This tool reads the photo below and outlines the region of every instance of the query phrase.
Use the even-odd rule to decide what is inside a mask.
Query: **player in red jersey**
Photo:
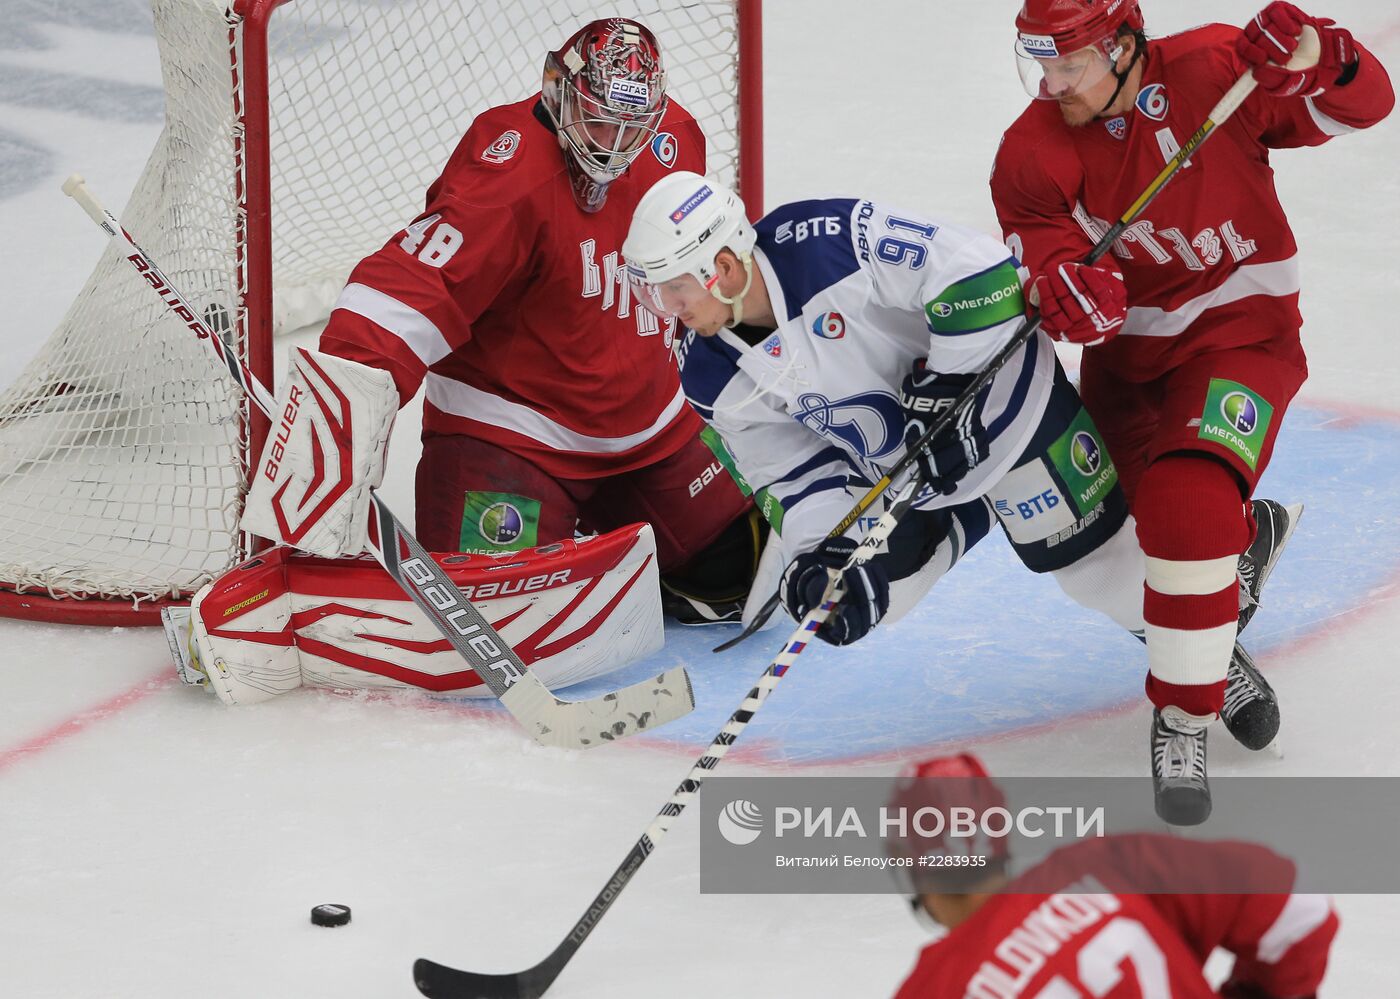
[[[1215,24],[1148,42],[1137,0],[1027,0],[1017,20],[1018,62],[1034,101],[1005,134],[990,186],[1007,242],[1031,271],[1045,331],[1085,347],[1080,391],[1118,466],[1147,559],[1145,610],[1150,669],[1145,687],[1155,707],[1151,742],[1159,812],[1171,822],[1200,822],[1210,813],[1204,729],[1226,703],[1225,680],[1237,615],[1236,563],[1258,533],[1292,530],[1279,516],[1260,524],[1247,501],[1268,462],[1286,408],[1308,373],[1301,344],[1297,247],[1274,188],[1269,150],[1318,144],[1384,119],[1395,100],[1388,76],[1375,57],[1333,22],[1308,16],[1288,3],[1271,3],[1244,29]],[[1251,67],[1259,86],[1095,267],[1078,263],[1201,125],[1224,92]],[[1321,57],[1310,68],[1284,69],[1305,27],[1320,35]]]
[[[912,906],[948,931],[925,949],[895,999],[1076,999],[1080,997],[1208,999],[1299,999],[1316,995],[1339,921],[1326,896],[1289,893],[1297,877],[1293,863],[1262,847],[1240,842],[1206,842],[1153,834],[1128,834],[1088,840],[1056,850],[1028,871],[1012,876],[1004,840],[911,837],[886,843],[892,856],[939,861],[941,866],[908,866]],[[980,815],[1007,802],[978,759],[967,754],[925,761],[903,772],[891,804],[907,809],[964,807]],[[1229,981],[1217,992],[1206,979],[1203,965],[1217,946],[1236,955]],[[985,867],[952,864],[958,857],[987,859]]]
[[[633,21],[617,18],[589,22],[546,59],[542,91],[514,104],[488,109],[476,117],[427,196],[423,213],[354,269],[321,337],[320,350],[391,373],[402,404],[426,383],[422,454],[416,482],[416,532],[430,551],[509,551],[637,521],[652,523],[669,607],[700,620],[738,611],[756,566],[758,524],[747,498],[699,437],[704,425],[684,399],[671,349],[675,330],[633,306],[619,251],[641,193],[674,168],[704,172],[705,138],[692,116],[668,96],[660,49],[650,30]]]

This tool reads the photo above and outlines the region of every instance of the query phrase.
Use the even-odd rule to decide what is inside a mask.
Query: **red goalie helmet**
[[[545,60],[542,102],[556,129],[570,171],[576,201],[583,210],[593,212],[602,207],[608,186],[626,171],[634,159],[654,137],[667,106],[665,74],[659,45],[650,30],[633,20],[612,18],[589,22]]]
[[[1126,25],[1133,31],[1143,30],[1144,20],[1138,0],[1026,0],[1015,22],[1022,45],[1030,55],[1042,58],[1062,56],[1113,39],[1121,26]]]

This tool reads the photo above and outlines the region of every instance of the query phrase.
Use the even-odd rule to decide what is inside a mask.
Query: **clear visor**
[[[1079,96],[1092,89],[1112,73],[1117,60],[1122,53],[1122,47],[1113,39],[1106,39],[1099,43],[1061,56],[1047,57],[1032,55],[1026,48],[1023,40],[1018,38],[1015,47],[1018,71],[1024,88],[1031,97],[1040,100],[1058,100]]]
[[[561,130],[596,180],[613,179],[624,173],[632,161],[654,137],[665,110],[665,104],[653,111],[620,112],[610,108],[567,83],[564,87],[563,119]]]
[[[657,283],[648,282],[639,268],[629,265],[627,271],[633,299],[638,305],[664,320],[677,319],[687,325],[686,320],[694,311],[697,306],[711,297],[710,288],[695,275],[688,273]]]

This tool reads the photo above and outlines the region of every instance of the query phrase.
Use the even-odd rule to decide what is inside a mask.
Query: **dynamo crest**
[[[852,452],[869,459],[883,458],[898,449],[903,443],[904,417],[897,399],[889,393],[867,392],[836,401],[817,393],[805,393],[800,396],[791,412],[797,420],[815,432],[843,445]]]

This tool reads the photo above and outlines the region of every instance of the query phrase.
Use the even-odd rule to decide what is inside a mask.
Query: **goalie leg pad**
[[[306,552],[331,557],[365,551],[371,491],[383,480],[390,431],[400,402],[390,373],[330,355],[295,347],[290,353],[289,372],[278,398],[271,430],[253,477],[242,522],[243,529],[258,536],[281,541]]]
[[[240,564],[198,592],[190,605],[189,658],[180,671],[183,679],[194,671],[203,672],[209,688],[227,705],[247,705],[261,702],[302,685],[301,663],[291,626],[291,602],[287,582],[288,549],[278,548]]]
[[[425,689],[465,696],[491,696],[489,689],[378,565],[370,558],[324,559],[279,549],[232,570],[200,594],[195,605],[193,640],[212,687],[226,703],[251,704],[300,685],[339,689]],[[504,556],[457,553],[434,555],[447,574],[547,686],[562,686],[604,675],[661,648],[664,641],[654,540],[649,525],[633,524],[604,536],[551,544]]]

